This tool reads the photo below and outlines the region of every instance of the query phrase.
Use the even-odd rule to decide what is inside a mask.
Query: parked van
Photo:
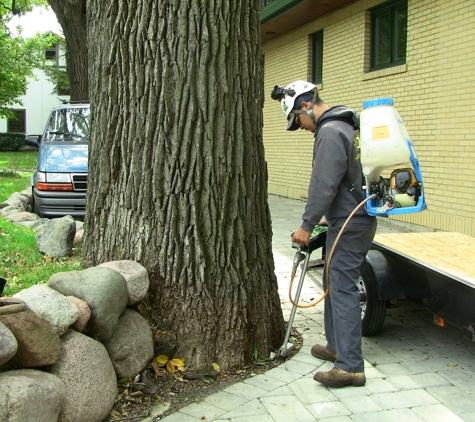
[[[37,167],[31,179],[34,212],[41,217],[53,218],[68,215],[78,218],[84,217],[86,206],[86,196],[88,172],[88,145],[90,129],[90,104],[69,102],[56,107],[51,112],[42,136],[27,136],[24,141],[28,145],[38,147],[38,156]]]

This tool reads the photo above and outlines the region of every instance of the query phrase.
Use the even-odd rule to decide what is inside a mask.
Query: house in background
[[[421,164],[428,210],[391,218],[448,231],[455,231],[475,236],[475,95],[475,2],[460,0],[264,0],[261,15],[261,35],[265,64],[264,141],[268,171],[268,193],[293,198],[306,198],[312,164],[313,136],[305,131],[290,132],[285,130],[287,123],[278,103],[270,98],[270,93],[276,84],[285,86],[292,81],[300,79],[312,81],[318,86],[321,98],[329,105],[345,104],[361,113],[363,101],[376,98],[391,97],[407,128]]]
[[[12,107],[17,119],[0,119],[0,133],[7,132],[21,133],[27,135],[42,134],[48,117],[53,107],[59,105],[64,101],[69,101],[69,95],[58,95],[53,93],[55,88],[53,83],[47,79],[44,71],[39,69],[34,69],[35,79],[29,78],[25,95],[19,97],[23,104]],[[47,63],[56,64],[61,68],[66,68],[66,63],[64,55],[64,44],[60,42],[45,50],[45,56]]]

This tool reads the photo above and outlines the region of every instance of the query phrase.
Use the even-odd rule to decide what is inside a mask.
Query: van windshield
[[[89,141],[90,125],[90,109],[82,107],[68,107],[54,110],[51,115],[46,130],[45,137],[45,141]]]

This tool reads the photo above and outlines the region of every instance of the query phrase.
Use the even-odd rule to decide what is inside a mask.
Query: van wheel
[[[362,336],[371,336],[379,333],[384,323],[388,303],[387,300],[380,300],[378,297],[378,293],[375,275],[374,274],[370,266],[365,260],[361,266],[360,275],[357,284],[360,296],[362,331]]]

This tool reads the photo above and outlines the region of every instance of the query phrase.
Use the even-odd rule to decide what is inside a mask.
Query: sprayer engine
[[[421,183],[417,180],[414,172],[412,168],[404,168],[395,170],[392,172],[390,178],[386,179],[382,177],[376,182],[371,182],[369,186],[367,187],[369,196],[370,195],[376,194],[378,199],[383,203],[379,205],[387,209],[407,207],[411,207],[416,205],[421,194]]]

